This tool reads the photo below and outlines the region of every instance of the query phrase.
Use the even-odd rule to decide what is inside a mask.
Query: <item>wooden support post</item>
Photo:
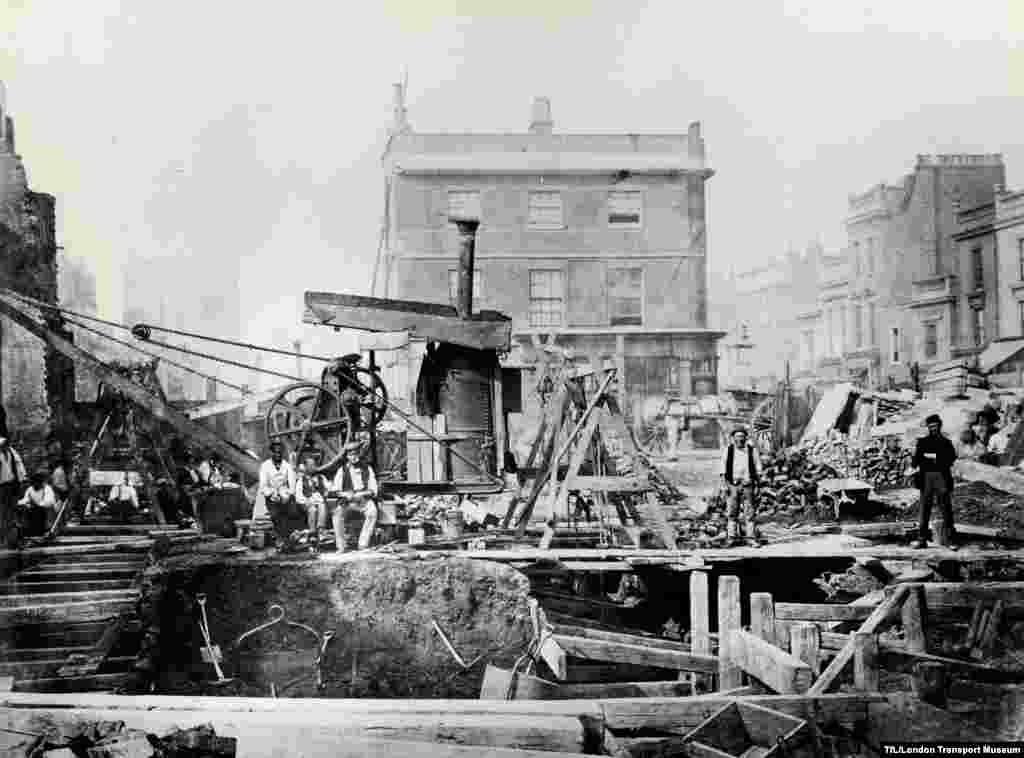
[[[778,643],[776,631],[773,597],[770,593],[751,593],[750,598],[750,624],[751,632],[756,636],[774,645]]]
[[[690,575],[690,626],[691,648],[694,653],[705,655],[711,655],[709,592],[708,574],[703,571],[693,571]],[[699,684],[702,689],[709,689],[711,684],[710,677],[703,677],[695,674],[692,679],[695,693]]]
[[[999,628],[1002,622],[1005,607],[1002,600],[997,600],[991,611],[983,633],[979,637],[975,650],[971,651],[971,656],[976,659],[980,659],[988,655],[998,637],[999,632]]]
[[[864,622],[859,631],[863,633],[875,633],[894,614],[901,608],[911,585],[899,585],[885,601],[875,609],[869,618]],[[854,658],[855,642],[852,637],[844,648],[840,651],[811,688],[808,694],[817,695],[824,694],[849,662]]]
[[[719,646],[719,689],[726,690],[741,686],[743,682],[742,672],[736,663],[730,649],[732,637],[730,633],[741,628],[741,597],[739,576],[721,576],[718,580],[718,624]]]
[[[974,644],[969,652],[969,654],[974,658],[975,649],[980,645],[982,640],[984,640],[988,633],[988,629],[991,623],[991,611],[987,610],[982,612],[982,615],[979,624],[977,636]]]
[[[879,690],[878,649],[877,636],[872,632],[857,632],[853,634],[854,656],[854,683],[856,690],[874,692]]]
[[[926,652],[927,645],[925,619],[925,596],[923,587],[916,585],[909,590],[907,597],[901,610],[902,624],[908,652],[921,653]]]
[[[817,625],[809,622],[800,622],[790,627],[790,651],[793,656],[808,664],[815,675],[818,673],[820,665],[820,631]]]
[[[913,688],[915,693],[920,700],[936,707],[945,708],[947,704],[946,667],[939,662],[922,661],[916,664],[914,668]]]
[[[808,665],[771,643],[742,630],[734,630],[727,633],[729,655],[733,662],[748,674],[780,694],[797,694],[805,692],[810,687],[813,675]],[[725,641],[720,636],[720,646]]]
[[[974,605],[972,616],[965,639],[964,645],[967,650],[971,649],[977,640],[984,611],[984,605],[981,601],[977,601]]]

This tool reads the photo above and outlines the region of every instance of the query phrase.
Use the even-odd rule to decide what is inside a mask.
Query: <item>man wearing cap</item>
[[[760,466],[758,453],[748,442],[746,429],[738,428],[732,434],[732,440],[723,453],[723,470],[722,477],[728,488],[727,514],[727,535],[731,544],[740,541],[738,518],[742,509],[745,537],[750,540],[756,539],[755,522],[755,508],[756,488],[759,478]]]
[[[269,446],[270,458],[262,463],[259,475],[259,492],[264,498],[279,540],[279,545],[284,545],[289,535],[288,528],[288,519],[294,499],[296,483],[296,474],[291,464],[283,459],[283,444],[278,441],[272,441]]]
[[[379,512],[377,501],[378,486],[374,470],[362,459],[362,444],[358,442],[350,442],[345,446],[346,460],[336,473],[331,490],[338,493],[340,501],[334,512],[332,519],[335,531],[336,545],[339,552],[343,552],[345,548],[344,520],[346,507],[361,507],[364,514],[364,521],[358,542],[359,549],[368,549],[377,524]]]
[[[329,488],[329,484],[325,476],[316,472],[316,463],[314,458],[307,456],[303,463],[299,465],[295,493],[296,503],[305,510],[307,521],[307,527],[312,536],[311,549],[315,550],[319,545],[319,529],[326,529],[326,495]]]
[[[0,437],[0,541],[9,547],[16,539],[12,532],[12,521],[15,511],[15,507],[21,493],[21,489],[28,479],[25,467],[20,455],[10,444],[6,437]]]
[[[921,493],[921,499],[918,539],[914,546],[923,549],[927,544],[930,516],[933,505],[937,502],[942,512],[942,526],[937,543],[950,547],[955,536],[954,531],[952,505],[953,478],[952,467],[957,457],[957,452],[952,442],[941,433],[942,419],[936,413],[925,419],[929,434],[918,439],[913,459],[915,482]]]

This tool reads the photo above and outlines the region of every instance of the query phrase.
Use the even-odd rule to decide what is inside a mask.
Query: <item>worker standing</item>
[[[345,548],[345,510],[349,507],[363,509],[364,519],[358,542],[359,549],[369,549],[379,515],[379,509],[376,501],[378,494],[378,485],[374,470],[363,459],[361,442],[350,442],[345,447],[346,460],[335,475],[332,490],[338,493],[340,501],[333,514],[333,522],[338,552],[343,552]]]
[[[942,513],[942,526],[936,540],[939,545],[956,549],[952,544],[955,537],[952,508],[952,498],[953,484],[952,467],[957,458],[957,453],[953,444],[942,432],[942,421],[940,415],[932,414],[926,420],[928,434],[918,439],[913,459],[915,483],[921,493],[918,539],[913,547],[924,548],[927,544],[931,511],[934,504],[938,504]]]
[[[727,535],[730,545],[742,542],[738,520],[741,513],[743,518],[744,535],[749,541],[757,540],[755,519],[757,488],[760,472],[759,454],[748,442],[746,429],[740,428],[733,431],[731,443],[724,450],[722,463],[723,467],[722,477],[727,487]]]

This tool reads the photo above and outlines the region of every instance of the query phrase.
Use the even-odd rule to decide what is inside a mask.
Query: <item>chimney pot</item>
[[[535,134],[551,134],[553,129],[550,99],[546,97],[536,97],[533,104],[529,132]]]

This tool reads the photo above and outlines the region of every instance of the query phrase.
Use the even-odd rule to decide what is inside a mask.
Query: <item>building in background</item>
[[[825,345],[817,365],[821,381],[853,381],[870,388],[909,383],[915,364],[923,373],[938,363],[980,352],[994,323],[981,293],[995,281],[982,275],[984,256],[976,269],[962,260],[958,221],[959,209],[992,203],[996,188],[1005,182],[1005,168],[1000,154],[978,155],[919,155],[913,172],[896,185],[882,183],[849,198],[846,226],[848,242],[840,258],[823,267],[817,317],[806,320],[804,329],[820,336]]]
[[[54,196],[30,190],[23,158],[17,153],[13,118],[8,114],[5,88],[0,81],[0,282],[3,286],[48,303],[56,304],[58,287],[55,212],[56,203]],[[74,367],[70,361],[44,347],[41,340],[0,316],[0,399],[7,413],[9,428],[18,435],[18,443],[26,450],[44,439],[52,432],[64,427],[64,415],[70,412],[74,397]]]
[[[957,215],[958,231],[955,238],[959,246],[959,261],[964,285],[960,294],[960,307],[965,316],[961,321],[968,338],[964,354],[977,356],[980,369],[997,375],[1000,383],[1021,386],[1024,382],[1024,238],[1024,191],[1008,191],[1002,187],[996,187],[992,201],[964,209]]]
[[[506,386],[522,387],[518,408],[530,399],[528,373],[536,367],[537,346],[544,342],[566,349],[576,363],[595,367],[616,366],[624,380],[619,389],[633,407],[651,397],[705,395],[717,392],[717,340],[723,333],[708,327],[705,184],[713,173],[707,166],[700,126],[693,122],[686,133],[659,135],[611,134],[560,134],[555,131],[548,99],[536,98],[528,130],[495,134],[415,133],[407,122],[401,86],[396,86],[395,118],[384,158],[390,196],[386,227],[384,296],[450,304],[456,293],[457,233],[448,216],[479,218],[474,295],[477,307],[500,311],[513,319],[513,350],[503,360]]]

